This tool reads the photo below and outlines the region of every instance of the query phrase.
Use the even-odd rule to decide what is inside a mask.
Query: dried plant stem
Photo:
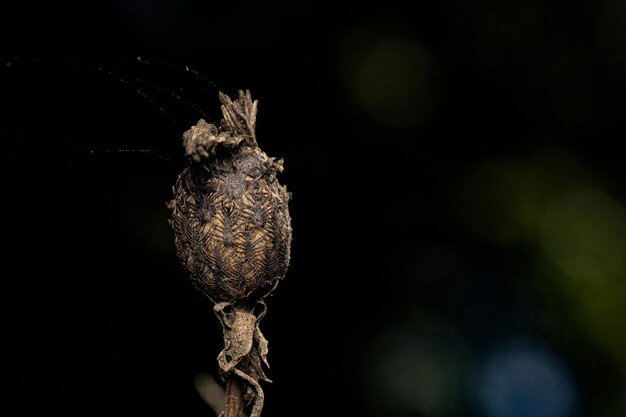
[[[250,394],[253,393],[253,406],[248,417],[260,417],[264,402],[264,393],[258,382],[246,372],[256,372],[251,362],[252,358],[246,355],[239,363],[242,369],[234,368],[226,377],[225,407],[223,417],[246,417],[245,409],[250,402]],[[267,382],[272,382],[264,375],[263,380]]]
[[[245,417],[244,405],[244,394],[246,389],[245,384],[240,378],[233,374],[232,374],[227,377],[225,399],[225,408],[223,417]]]

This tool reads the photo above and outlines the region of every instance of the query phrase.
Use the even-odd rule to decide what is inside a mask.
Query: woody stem
[[[226,382],[225,403],[225,412],[224,417],[245,417],[244,402],[245,384],[242,379],[233,374],[229,374]]]

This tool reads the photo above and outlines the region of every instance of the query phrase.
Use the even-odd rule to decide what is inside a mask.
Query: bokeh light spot
[[[626,248],[626,216],[622,207],[608,196],[596,190],[585,190],[568,196],[555,203],[547,212],[543,220],[542,235],[544,247],[549,258],[553,263],[571,277],[589,279],[606,277],[618,271],[624,271]]]
[[[626,343],[624,343],[624,330],[626,326],[626,261],[626,212],[621,204],[598,189],[586,189],[565,196],[554,203],[545,214],[542,229],[542,245],[547,258],[559,273],[553,274],[571,305],[572,316],[581,323],[592,337],[610,352],[621,367],[626,371]]]
[[[461,215],[471,228],[486,239],[502,244],[514,244],[524,240],[532,239],[538,236],[543,216],[547,206],[562,194],[584,187],[591,182],[590,176],[574,157],[559,150],[546,150],[533,156],[524,158],[505,158],[487,162],[475,167],[463,177],[461,187],[459,191]]]
[[[374,355],[381,359],[374,364],[374,372],[370,381],[373,395],[369,399],[386,415],[414,413],[425,416],[438,416],[453,415],[460,404],[464,357],[463,353],[464,341],[458,337],[449,329],[441,327],[435,327],[421,332],[411,332],[407,329],[396,328],[386,332]]]
[[[476,388],[477,399],[483,415],[487,417],[565,417],[573,415],[576,398],[576,392],[574,384],[564,363],[557,357],[551,353],[537,348],[520,346],[507,348],[497,351],[488,359],[478,377],[479,381]]]
[[[368,114],[379,123],[389,128],[409,128],[420,124],[430,117],[433,111],[435,99],[432,76],[433,61],[428,52],[417,41],[409,39],[395,39],[373,43],[364,49],[362,53],[356,58],[350,78],[350,87],[357,104]]]

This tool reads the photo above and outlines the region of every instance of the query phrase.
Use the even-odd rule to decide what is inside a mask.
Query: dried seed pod
[[[241,406],[229,406],[229,400],[243,398],[248,403],[255,401],[249,417],[259,417],[263,406],[264,396],[259,381],[271,382],[265,374],[263,366],[267,366],[268,344],[260,330],[259,323],[267,308],[263,299],[272,292],[283,278],[289,264],[292,233],[288,208],[289,194],[277,179],[277,174],[283,170],[282,160],[271,159],[258,147],[255,135],[257,101],[252,101],[249,91],[240,91],[238,99],[234,101],[220,92],[223,118],[219,127],[201,120],[182,136],[187,157],[192,162],[179,176],[173,189],[174,197],[168,205],[171,210],[170,223],[175,231],[175,244],[180,261],[188,271],[194,286],[215,302],[214,311],[222,326],[224,337],[224,348],[217,358],[222,376],[227,380],[225,417],[240,417]],[[242,395],[235,394],[241,391],[235,378],[247,387]]]
[[[179,259],[188,271],[195,286],[216,302],[253,303],[270,294],[286,273],[290,258],[291,230],[288,208],[289,195],[275,175],[283,170],[282,161],[267,156],[257,145],[254,128],[256,117],[257,102],[251,100],[250,93],[240,92],[239,99],[235,101],[220,93],[222,105],[223,119],[219,127],[201,120],[183,135],[186,154],[192,162],[179,177],[174,188],[174,198],[170,204],[172,210],[171,223],[175,232],[175,242]]]

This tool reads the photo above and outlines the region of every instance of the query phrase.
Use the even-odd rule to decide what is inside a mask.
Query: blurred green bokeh
[[[396,39],[369,46],[359,61],[353,64],[356,68],[351,77],[350,87],[357,103],[372,117],[379,122],[392,128],[404,128],[418,125],[428,118],[433,111],[434,101],[433,92],[434,86],[429,72],[431,64],[425,50],[415,41],[404,39]]]
[[[484,237],[504,245],[526,246],[537,254],[537,264],[553,267],[547,275],[551,277],[569,303],[576,318],[598,342],[607,348],[626,371],[626,346],[624,332],[626,326],[626,209],[602,189],[601,181],[567,153],[553,150],[524,158],[491,161],[475,168],[463,181],[460,193],[464,202],[459,209],[472,229]]]

